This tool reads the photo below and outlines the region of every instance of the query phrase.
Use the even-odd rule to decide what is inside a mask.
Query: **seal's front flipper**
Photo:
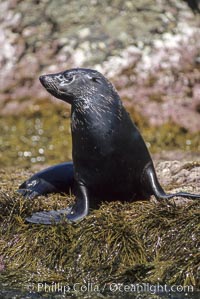
[[[76,201],[74,205],[75,206],[72,206],[71,212],[67,215],[67,219],[70,221],[75,222],[80,220],[89,214],[89,203],[88,192],[87,188],[83,185],[79,184],[77,184],[76,189]]]
[[[20,185],[17,191],[19,193],[27,199],[33,199],[40,195],[45,195],[51,193],[68,193],[73,187],[74,180],[74,176],[73,163],[71,162],[64,162],[66,163],[61,163],[47,168],[37,173]]]
[[[75,204],[71,207],[66,209],[55,211],[54,210],[50,211],[37,212],[32,215],[31,217],[26,217],[26,221],[30,223],[41,224],[56,224],[66,220],[73,222],[79,221],[87,215],[89,211],[89,201],[86,187],[82,185],[77,185],[76,192],[76,200]]]
[[[66,216],[71,212],[71,208],[67,208],[67,209],[60,210],[54,211],[55,210],[50,211],[46,211],[38,212],[35,213],[31,216],[26,218],[26,221],[30,223],[39,224],[43,224],[47,225],[56,224],[58,223],[66,220]]]

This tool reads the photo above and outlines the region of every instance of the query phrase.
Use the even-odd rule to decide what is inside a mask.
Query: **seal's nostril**
[[[46,76],[43,75],[39,77],[40,82],[42,83],[44,81],[44,77]]]

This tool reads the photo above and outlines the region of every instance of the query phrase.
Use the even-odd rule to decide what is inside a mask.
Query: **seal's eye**
[[[73,81],[74,77],[75,76],[70,76],[66,74],[66,76],[64,73],[63,75],[65,79],[65,83],[69,83]]]

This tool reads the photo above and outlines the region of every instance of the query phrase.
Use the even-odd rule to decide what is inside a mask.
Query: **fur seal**
[[[114,200],[129,201],[149,199],[152,194],[158,199],[169,199],[175,196],[179,196],[192,199],[200,198],[200,194],[197,195],[183,192],[172,194],[166,194],[159,183],[156,174],[150,154],[140,133],[125,109],[119,96],[113,85],[100,73],[94,70],[89,69],[77,68],[58,73],[40,76],[40,81],[49,93],[59,99],[71,104],[71,117],[72,149],[73,163],[65,163],[54,166],[36,174],[31,178],[19,187],[19,192],[28,198],[33,198],[39,195],[54,192],[68,192],[72,185],[76,200],[74,205],[66,210],[42,212],[35,213],[30,217],[26,218],[27,222],[49,224],[60,222],[63,217],[70,221],[77,221],[86,216],[91,208],[97,208],[102,201],[110,201]]]

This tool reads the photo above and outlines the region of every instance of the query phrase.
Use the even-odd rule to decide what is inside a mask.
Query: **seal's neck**
[[[121,100],[115,97],[115,98],[110,96],[106,97],[100,94],[92,97],[92,101],[90,97],[80,98],[73,102],[72,106],[71,115],[71,119],[72,131],[75,130],[84,128],[85,130],[88,126],[89,130],[93,127],[99,127],[101,130],[103,126],[110,127],[114,121],[116,123],[121,117],[121,113],[123,108]]]

